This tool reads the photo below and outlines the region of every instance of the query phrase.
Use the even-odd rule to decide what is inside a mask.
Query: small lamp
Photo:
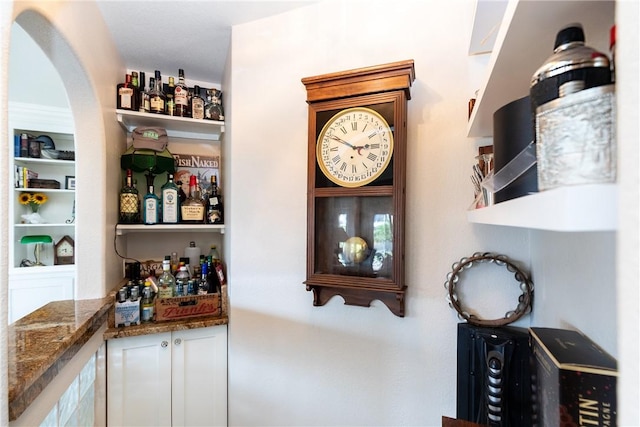
[[[28,235],[22,237],[20,241],[21,244],[35,244],[34,253],[35,259],[35,263],[32,263],[28,260],[24,260],[20,265],[29,266],[43,266],[44,264],[40,262],[40,257],[42,249],[43,249],[42,245],[46,243],[52,243],[52,238],[48,235]]]

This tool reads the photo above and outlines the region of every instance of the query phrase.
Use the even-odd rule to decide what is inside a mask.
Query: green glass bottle
[[[127,171],[125,184],[120,191],[119,202],[119,223],[124,224],[134,224],[140,222],[140,209],[139,194],[133,183],[132,172],[129,168]]]

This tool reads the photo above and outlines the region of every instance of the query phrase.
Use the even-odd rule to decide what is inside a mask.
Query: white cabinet
[[[16,269],[11,276],[8,289],[8,304],[9,308],[8,323],[10,324],[48,303],[53,301],[74,299],[75,266],[60,266],[55,268],[51,267],[39,267]]]
[[[114,339],[107,341],[107,423],[112,426],[227,426],[227,325]]]
[[[609,30],[614,22],[615,1],[552,1],[546,2],[519,0],[509,0],[505,7],[498,7],[492,2],[479,1],[475,19],[489,22],[475,22],[474,28],[485,28],[491,31],[499,24],[494,46],[490,54],[487,77],[480,89],[468,126],[468,137],[483,137],[492,136],[493,112],[510,102],[528,95],[531,77],[536,70],[553,52],[553,45],[557,32],[568,23],[581,22],[584,28],[587,44],[603,52],[608,52]],[[489,207],[469,211],[467,216],[470,222],[560,231],[609,231],[617,229],[617,189],[615,184],[575,186],[552,190],[503,202]],[[473,35],[479,40],[487,40],[491,34],[479,32]],[[472,40],[471,47],[477,45],[476,41]]]

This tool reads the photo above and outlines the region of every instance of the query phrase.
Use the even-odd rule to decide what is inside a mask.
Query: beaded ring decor
[[[458,316],[460,320],[466,320],[468,323],[479,326],[501,326],[506,325],[515,321],[531,310],[533,295],[533,284],[526,273],[509,260],[507,256],[487,252],[483,253],[478,252],[469,257],[465,257],[452,265],[452,271],[447,274],[447,281],[443,284],[448,293],[446,300],[450,307],[458,312]],[[456,289],[462,271],[470,268],[476,263],[485,263],[483,262],[494,263],[499,266],[506,266],[507,270],[513,273],[517,281],[522,292],[519,296],[517,307],[513,310],[507,312],[503,318],[492,320],[480,319],[475,315],[465,311],[457,294]]]

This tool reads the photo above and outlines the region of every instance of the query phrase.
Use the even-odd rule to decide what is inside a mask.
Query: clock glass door
[[[315,274],[334,274],[375,278],[383,278],[393,280],[393,262],[394,250],[393,229],[394,225],[393,208],[393,200],[390,196],[372,196],[360,197],[350,196],[320,197],[316,198],[316,213],[317,217],[315,235]]]

